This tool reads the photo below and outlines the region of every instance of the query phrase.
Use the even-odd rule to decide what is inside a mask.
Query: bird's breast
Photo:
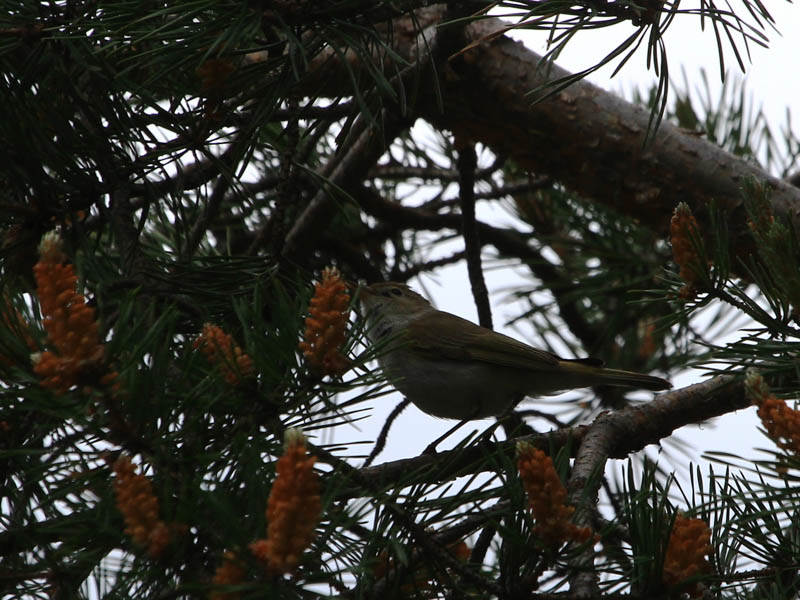
[[[436,417],[454,419],[478,419],[501,415],[525,396],[525,384],[520,379],[518,370],[477,363],[468,364],[461,361],[438,360],[416,355],[413,351],[398,349],[381,358],[381,365],[394,386],[421,410]]]

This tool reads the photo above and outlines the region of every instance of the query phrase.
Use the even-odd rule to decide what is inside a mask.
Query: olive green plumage
[[[502,415],[527,395],[539,396],[577,388],[598,385],[612,385],[636,387],[656,391],[670,388],[671,384],[663,378],[604,367],[599,359],[564,359],[446,312],[435,310],[427,300],[401,283],[375,283],[360,290],[360,299],[365,309],[368,336],[374,341],[391,336],[395,341],[380,359],[381,365],[398,390],[425,412],[442,418],[471,419]]]

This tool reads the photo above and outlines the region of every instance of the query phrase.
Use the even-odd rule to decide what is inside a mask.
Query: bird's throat
[[[393,307],[377,305],[372,307],[368,314],[367,320],[369,327],[368,336],[374,341],[383,341],[393,336],[401,333],[405,331],[413,320],[421,315],[416,312],[410,313],[393,309]]]

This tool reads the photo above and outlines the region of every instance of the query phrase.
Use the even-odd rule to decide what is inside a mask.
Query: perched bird
[[[388,282],[369,285],[359,290],[359,298],[365,310],[367,335],[372,343],[388,341],[386,351],[379,359],[380,364],[397,389],[421,410],[435,417],[466,420],[503,415],[526,396],[541,396],[572,389],[600,385],[626,386],[660,391],[672,387],[666,379],[620,370],[604,368],[602,361],[594,358],[563,359],[552,353],[538,349],[449,313],[437,310],[423,297],[404,284]]]

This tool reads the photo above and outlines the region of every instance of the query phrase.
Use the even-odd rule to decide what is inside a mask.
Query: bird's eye
[[[393,288],[390,292],[396,296],[400,296],[402,295],[402,291],[401,290],[397,288]]]

